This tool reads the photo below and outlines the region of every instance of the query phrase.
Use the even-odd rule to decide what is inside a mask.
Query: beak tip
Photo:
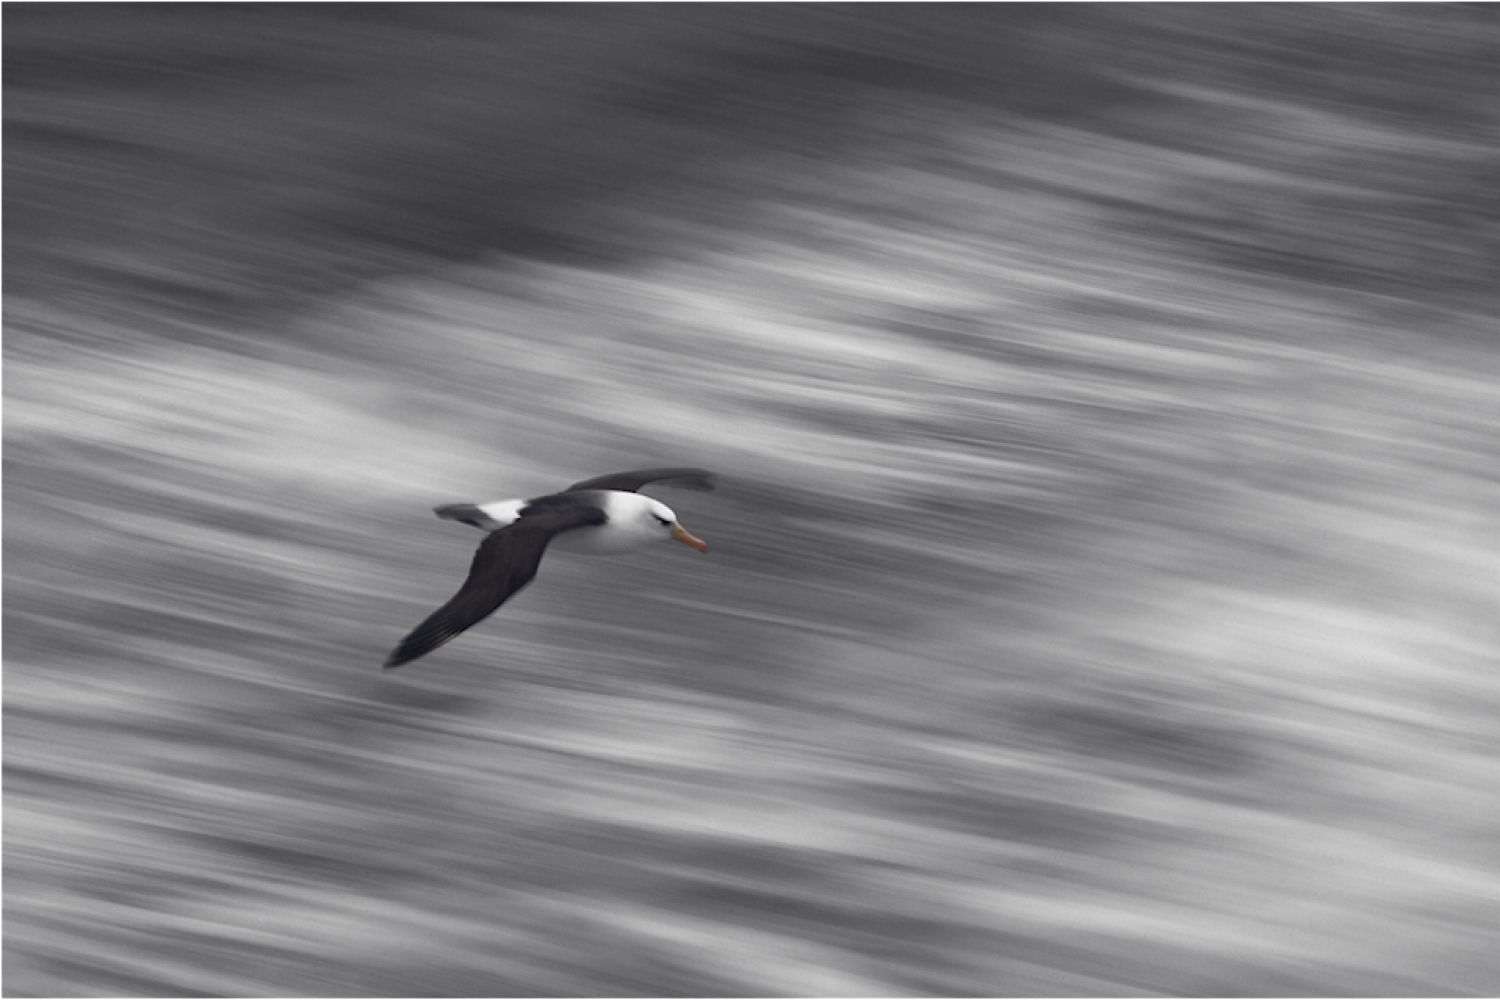
[[[707,544],[689,533],[679,525],[674,526],[672,534],[673,538],[696,549],[702,553],[706,554],[708,550]]]

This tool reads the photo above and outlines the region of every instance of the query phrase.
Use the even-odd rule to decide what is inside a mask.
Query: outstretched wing
[[[642,485],[659,481],[671,486],[693,490],[713,490],[715,474],[699,468],[658,468],[605,475],[571,485],[565,492],[588,490],[612,490],[635,493]]]
[[[384,662],[385,670],[397,667],[427,654],[494,612],[497,608],[534,578],[547,544],[555,534],[574,528],[605,523],[604,511],[592,505],[578,503],[527,508],[517,521],[488,535],[476,551],[466,582],[456,595],[408,634]]]

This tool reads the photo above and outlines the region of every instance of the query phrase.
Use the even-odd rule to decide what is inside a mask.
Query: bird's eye
[[[668,526],[671,522],[667,519],[661,517],[657,515],[653,515],[662,526]]]

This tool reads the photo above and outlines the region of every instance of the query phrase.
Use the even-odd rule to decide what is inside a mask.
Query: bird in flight
[[[457,594],[414,629],[398,645],[383,664],[385,669],[395,668],[427,654],[491,614],[534,578],[546,547],[555,541],[557,549],[590,554],[611,554],[633,550],[659,540],[674,539],[706,553],[708,545],[685,531],[670,508],[635,491],[653,481],[692,490],[713,490],[713,474],[697,468],[658,468],[606,475],[579,482],[558,493],[532,499],[442,505],[433,509],[439,517],[473,525],[488,533],[475,554],[466,580]]]

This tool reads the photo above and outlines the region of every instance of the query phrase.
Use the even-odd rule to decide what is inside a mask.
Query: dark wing
[[[604,523],[605,513],[597,507],[579,504],[526,509],[517,521],[488,535],[478,548],[465,583],[456,595],[407,635],[385,661],[385,669],[398,667],[430,652],[489,615],[534,578],[548,542],[559,532],[587,525]]]
[[[565,492],[585,490],[611,490],[634,492],[647,483],[660,481],[675,487],[694,490],[712,490],[715,474],[699,468],[657,468],[605,475],[571,485]]]

